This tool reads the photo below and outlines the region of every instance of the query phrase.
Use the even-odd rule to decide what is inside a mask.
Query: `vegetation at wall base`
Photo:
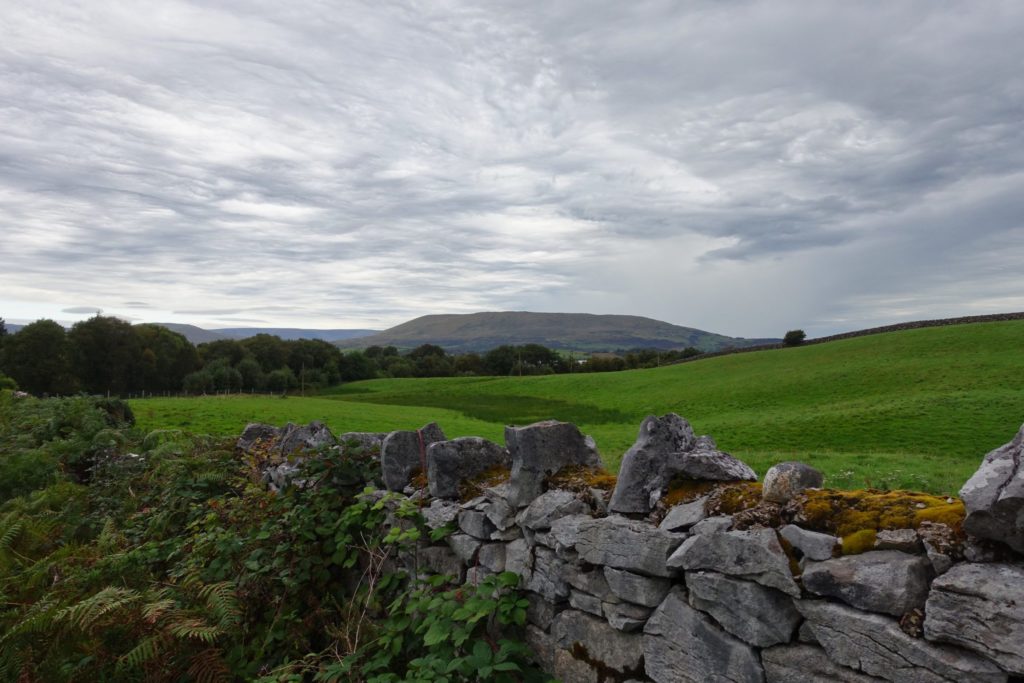
[[[520,642],[494,637],[494,626],[513,636],[525,620],[525,603],[512,588],[514,575],[497,575],[475,587],[455,588],[439,577],[417,582],[390,567],[397,554],[413,552],[413,543],[427,531],[416,507],[362,487],[375,466],[370,454],[326,455],[307,465],[306,474],[316,484],[277,496],[255,480],[257,463],[235,454],[232,441],[170,429],[145,433],[130,426],[133,417],[121,402],[84,398],[36,400],[1,392],[0,401],[0,596],[0,679],[24,681],[362,681],[380,683],[405,680],[494,681],[541,680]],[[387,535],[384,520],[391,515],[408,522]]]

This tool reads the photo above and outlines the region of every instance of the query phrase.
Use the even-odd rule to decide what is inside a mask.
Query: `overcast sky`
[[[386,327],[422,314],[514,310],[638,314],[735,336],[777,336],[796,326],[816,335],[903,320],[1024,310],[1024,3],[1017,1],[790,2],[480,1],[380,2],[0,0],[0,318],[82,320],[96,310],[134,320],[190,322],[203,326]]]

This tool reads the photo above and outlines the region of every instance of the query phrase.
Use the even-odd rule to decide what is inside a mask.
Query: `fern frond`
[[[206,601],[207,605],[216,617],[218,626],[222,629],[226,629],[238,623],[242,614],[235,593],[235,588],[232,582],[221,582],[204,586],[200,591],[200,597]]]
[[[199,618],[190,617],[186,617],[168,625],[168,630],[174,635],[180,638],[187,638],[197,640],[208,643],[213,643],[216,638],[224,633],[219,627],[210,625]]]
[[[231,674],[223,660],[221,651],[217,648],[208,648],[192,657],[188,672],[191,679],[197,683],[221,683],[231,680]]]
[[[85,632],[105,615],[139,599],[140,595],[137,591],[118,587],[108,586],[92,596],[60,611],[57,615],[57,620],[63,623],[68,623]]]
[[[4,550],[8,549],[25,528],[24,522],[20,520],[16,521],[6,529],[0,537],[0,550]]]
[[[158,634],[144,639],[126,654],[119,658],[117,665],[117,670],[140,669],[145,663],[154,659],[163,649],[166,639],[163,634]]]

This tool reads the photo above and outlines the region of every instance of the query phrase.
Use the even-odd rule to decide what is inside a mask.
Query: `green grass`
[[[608,466],[616,469],[645,415],[676,412],[689,419],[699,433],[713,434],[720,446],[748,462],[760,473],[779,460],[798,459],[822,468],[832,484],[848,487],[869,485],[955,492],[989,450],[1011,439],[1024,419],[1024,320],[911,330],[804,347],[733,355],[656,369],[614,373],[502,378],[449,378],[378,380],[348,384],[318,398],[262,398],[152,399],[134,403],[142,427],[180,427],[223,434],[237,433],[247,421],[283,422],[322,419],[336,431],[411,428],[436,419],[450,436],[475,434],[500,441],[504,423],[523,424],[548,417],[575,422],[595,437]]]

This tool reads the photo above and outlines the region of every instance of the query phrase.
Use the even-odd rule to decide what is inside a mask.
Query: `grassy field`
[[[375,380],[349,384],[316,398],[229,397],[193,399],[149,399],[133,403],[142,428],[177,427],[223,434],[236,434],[247,421],[283,422],[322,419],[336,431],[412,428],[437,419],[449,436],[478,435],[501,441],[503,424],[523,424],[548,417],[575,422],[595,437],[608,467],[616,469],[645,415],[676,412],[689,419],[699,433],[713,434],[720,446],[748,462],[761,473],[774,462],[796,458],[823,469],[831,485],[840,487],[879,486],[955,492],[989,450],[1011,439],[1024,420],[1024,320],[911,330],[798,348],[740,354],[650,370],[538,377]]]

